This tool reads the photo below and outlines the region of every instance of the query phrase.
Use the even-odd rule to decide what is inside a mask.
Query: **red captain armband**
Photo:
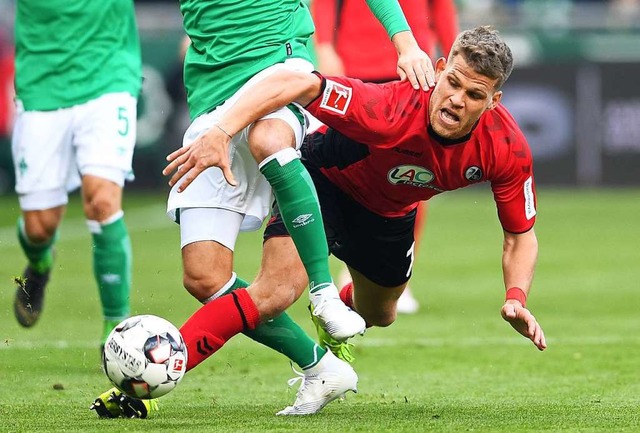
[[[519,301],[522,305],[524,307],[526,307],[526,300],[527,296],[523,290],[518,287],[510,287],[506,292],[505,301],[508,300],[515,300]]]

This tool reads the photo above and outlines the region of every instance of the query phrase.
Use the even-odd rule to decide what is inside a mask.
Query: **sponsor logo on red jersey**
[[[352,97],[352,88],[348,87],[327,79],[326,82],[325,88],[320,106],[321,109],[325,109],[340,114],[345,114],[346,112]]]
[[[419,187],[427,187],[430,182],[434,179],[434,174],[426,168],[414,165],[402,165],[393,168],[389,171],[387,177],[389,182],[396,185],[407,185]]]

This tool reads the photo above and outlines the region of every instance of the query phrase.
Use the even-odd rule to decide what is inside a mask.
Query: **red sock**
[[[340,298],[343,302],[345,305],[354,310],[355,310],[353,304],[353,282],[350,282],[344,286],[341,290],[339,294]]]
[[[246,329],[255,329],[259,322],[259,311],[246,290],[243,287],[206,304],[194,313],[183,325],[180,330],[186,344],[188,357],[187,372],[198,365],[222,347],[230,338]]]

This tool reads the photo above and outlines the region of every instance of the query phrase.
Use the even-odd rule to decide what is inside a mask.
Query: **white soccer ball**
[[[103,353],[103,368],[107,376],[114,385],[124,393],[132,397],[143,399],[157,398],[166,394],[175,387],[185,374],[187,362],[187,350],[183,339],[178,329],[167,320],[153,315],[138,315],[124,320],[114,328],[106,340]]]

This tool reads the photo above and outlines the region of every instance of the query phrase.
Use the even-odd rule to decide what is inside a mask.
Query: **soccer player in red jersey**
[[[389,326],[396,318],[395,304],[410,278],[413,261],[413,231],[416,204],[437,194],[486,181],[490,182],[504,234],[502,265],[506,294],[500,315],[518,332],[530,340],[541,351],[547,347],[543,330],[525,303],[532,282],[538,247],[534,230],[536,203],[531,154],[526,139],[507,109],[500,104],[502,86],[512,70],[512,53],[493,28],[483,26],[462,32],[457,38],[447,60],[440,58],[436,63],[436,86],[428,92],[413,89],[409,83],[400,81],[384,84],[369,84],[353,79],[287,71],[276,72],[244,94],[219,122],[223,129],[234,133],[269,112],[293,101],[300,104],[329,127],[325,132],[311,135],[302,148],[303,160],[314,181],[318,193],[331,252],[347,263],[354,278],[353,284],[342,288],[341,298],[365,318],[369,326]],[[212,128],[198,143],[199,149],[189,146],[172,153],[165,171],[173,173],[174,182],[186,173],[197,174],[208,166],[228,167],[228,137]],[[278,260],[264,260],[261,272],[269,275],[277,285],[290,281],[293,302],[304,290],[304,270],[287,235],[277,209],[265,231],[266,242],[280,240]],[[196,318],[187,320],[181,331],[192,332],[194,320],[204,327],[202,320]],[[204,151],[200,157],[191,157],[194,151]],[[277,296],[274,290],[264,297]]]
[[[383,29],[362,0],[314,0],[310,5],[316,29],[314,34],[318,71],[327,76],[347,76],[369,82],[382,83],[397,80],[398,73],[394,55],[396,50]],[[431,58],[436,58],[436,47],[443,56],[448,55],[451,47],[459,32],[456,7],[454,0],[398,0],[409,23],[413,34],[421,48],[425,50]],[[413,314],[419,310],[419,303],[413,296],[408,284],[397,303],[397,313]],[[427,217],[427,202],[423,202],[417,208],[415,230],[414,236],[416,240],[415,255],[417,265],[420,246],[420,240]],[[351,276],[345,265],[339,275],[338,284],[344,285],[351,281]]]

